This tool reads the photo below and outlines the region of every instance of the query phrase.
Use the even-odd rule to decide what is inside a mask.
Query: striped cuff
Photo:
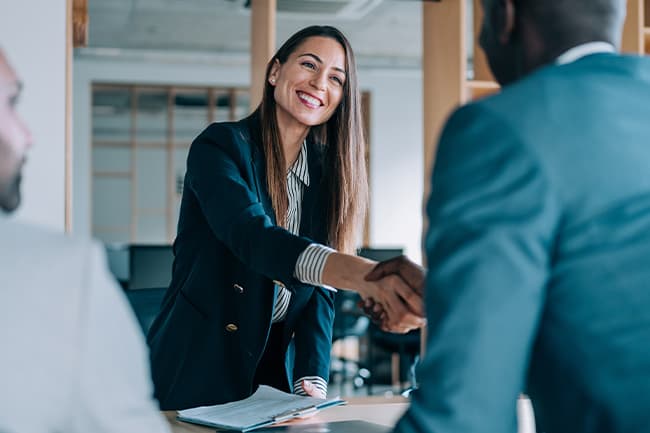
[[[272,318],[272,323],[277,323],[284,320],[286,318],[291,299],[291,292],[287,289],[282,287],[278,287],[278,291],[276,301],[274,307]]]
[[[324,395],[327,396],[327,382],[322,378],[318,376],[306,376],[294,381],[294,394],[302,396],[308,396],[303,389],[302,384],[302,380],[307,380],[311,382],[316,388],[323,392]]]
[[[322,285],[322,274],[325,263],[330,254],[337,251],[322,244],[312,243],[299,255],[294,272],[294,276],[299,280],[304,283],[323,287],[329,290],[336,291],[334,288]]]

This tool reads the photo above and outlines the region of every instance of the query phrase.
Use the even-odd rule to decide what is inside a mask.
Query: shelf
[[[500,86],[496,82],[490,81],[469,80],[466,83],[467,94],[468,100],[472,100],[487,96],[491,94],[499,92]]]

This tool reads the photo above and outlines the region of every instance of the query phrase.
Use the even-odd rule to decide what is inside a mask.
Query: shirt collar
[[[295,162],[290,168],[289,173],[291,173],[299,179],[305,186],[309,186],[310,182],[309,176],[307,154],[307,145],[305,140],[302,145],[301,150]]]
[[[559,65],[567,64],[589,55],[600,53],[614,53],[616,50],[612,44],[602,41],[595,41],[578,45],[566,51],[557,58],[555,63]]]

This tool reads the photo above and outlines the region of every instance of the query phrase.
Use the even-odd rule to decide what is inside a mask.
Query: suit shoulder
[[[567,83],[560,83],[566,80],[566,74],[556,66],[549,66],[502,88],[499,92],[484,98],[473,101],[457,110],[461,115],[460,119],[465,122],[471,121],[482,123],[490,122],[500,127],[502,135],[508,131],[521,137],[528,137],[527,131],[533,130],[540,127],[540,119],[547,119],[550,112],[563,105],[560,101],[565,101],[566,96],[563,89],[567,89]]]
[[[209,125],[201,132],[197,138],[204,136],[211,138],[227,138],[242,133],[246,129],[246,125],[241,120],[239,121],[213,122]]]
[[[520,149],[530,147],[527,129],[526,118],[536,118],[521,113],[525,108],[518,109],[516,101],[509,95],[504,93],[463,105],[454,111],[446,123],[441,135],[438,148],[438,156],[442,158],[447,153],[486,153],[488,148],[493,152],[498,148]],[[458,151],[462,146],[463,152]],[[485,145],[491,143],[490,147]]]
[[[540,102],[539,97],[544,95],[539,88],[546,86],[543,82],[546,78],[534,76],[525,78],[517,82],[513,83],[501,88],[497,93],[475,101],[468,105],[476,106],[486,111],[500,113],[505,116],[521,114],[521,111]]]
[[[87,237],[68,235],[41,227],[14,222],[0,222],[0,235],[4,241],[0,252],[0,259],[3,263],[3,281],[21,291],[27,296],[49,296],[55,292],[60,299],[69,299],[78,297],[83,290],[87,289],[89,275],[88,270],[97,266],[106,267],[106,258],[103,248],[95,241]]]
[[[251,151],[251,137],[250,131],[245,119],[235,122],[216,122],[211,124],[202,131],[193,142],[190,150],[201,151],[215,146],[233,156],[249,154]]]
[[[641,64],[644,59],[637,59],[625,56],[604,54],[606,55],[591,55],[573,62],[561,65],[553,64],[545,66],[523,78],[509,85],[502,88],[500,92],[478,101],[488,110],[499,113],[504,117],[519,119],[529,116],[547,115],[558,110],[572,110],[576,102],[580,102],[581,96],[592,92],[594,86],[608,76],[614,76],[622,70]]]

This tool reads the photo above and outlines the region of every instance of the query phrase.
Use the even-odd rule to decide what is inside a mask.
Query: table
[[[327,422],[351,420],[362,420],[384,425],[389,426],[393,426],[405,411],[408,407],[408,400],[401,397],[355,397],[344,399],[348,401],[347,405],[333,407],[324,410],[309,418],[299,420],[289,421],[293,424],[297,423],[308,424],[322,422]],[[201,433],[214,432],[215,428],[209,428],[178,421],[175,419],[176,411],[163,412],[170,424],[173,433]]]

